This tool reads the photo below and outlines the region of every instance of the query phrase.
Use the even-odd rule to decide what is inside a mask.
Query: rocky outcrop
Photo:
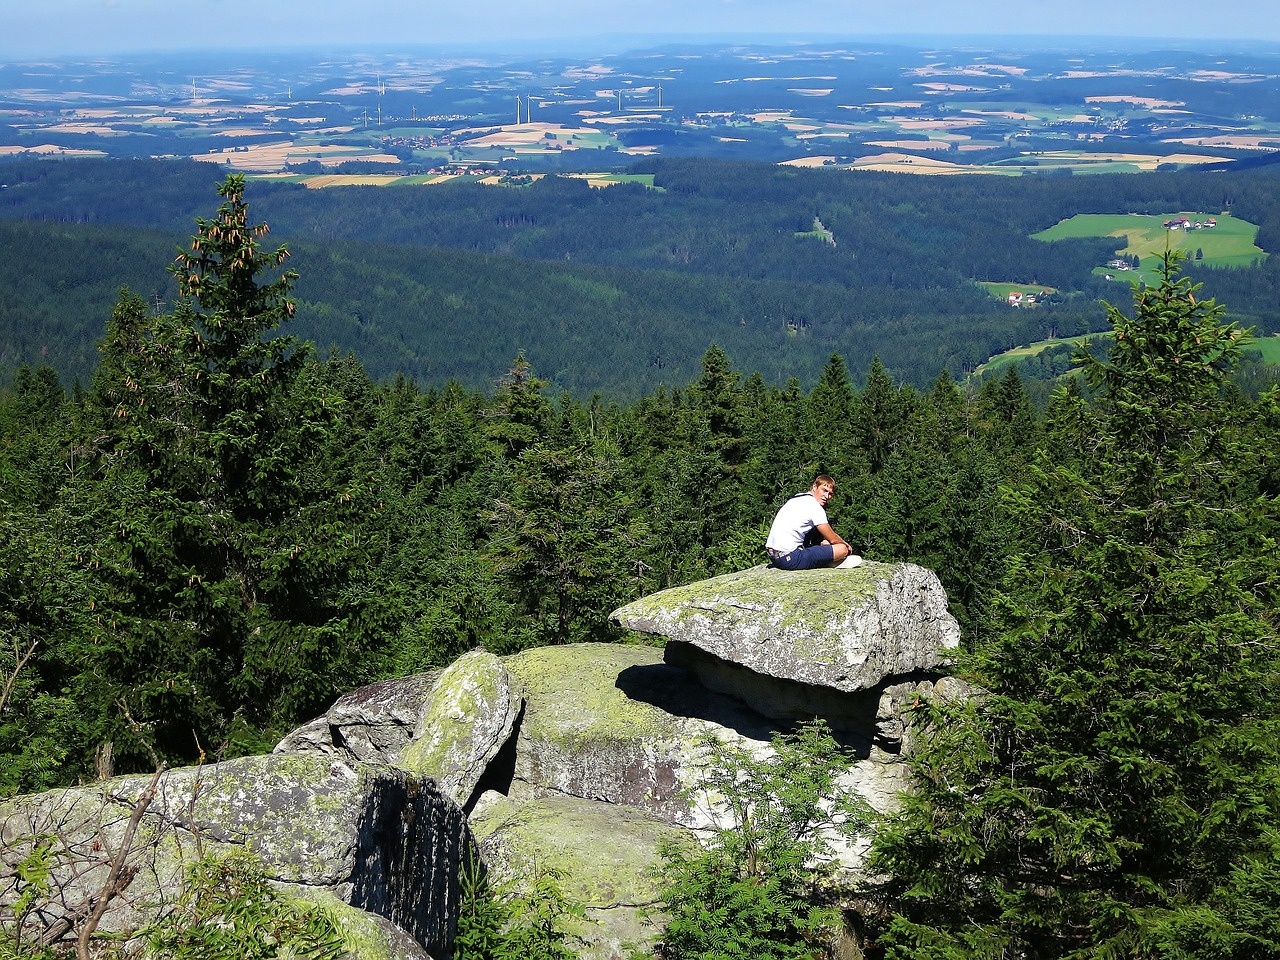
[[[947,611],[945,594],[935,573],[915,565],[866,562],[860,567],[789,572],[762,566],[650,595],[616,610],[611,619],[630,630],[660,635],[703,654],[703,658],[681,650],[678,655],[703,678],[702,664],[728,663],[761,676],[847,694],[875,689],[891,678],[923,676],[946,665],[946,651],[959,644],[959,625]],[[704,678],[716,683],[714,670],[707,670]]]
[[[440,674],[421,709],[412,741],[395,760],[398,766],[412,773],[433,779],[439,789],[461,806],[468,807],[483,774],[512,733],[520,708],[519,698],[513,694],[507,669],[496,656],[479,650],[465,655]]]
[[[691,836],[715,826],[720,799],[703,789],[708,737],[763,755],[775,734],[800,719],[823,718],[853,754],[843,785],[881,812],[894,810],[905,784],[903,755],[912,746],[906,708],[921,694],[966,695],[944,672],[959,633],[936,575],[915,565],[869,563],[851,570],[784,572],[761,567],[648,596],[613,613],[615,623],[663,638],[660,643],[584,644],[528,650],[506,658],[475,651],[444,670],[379,683],[346,694],[323,716],[288,735],[270,756],[166,774],[144,822],[150,859],[131,865],[137,872],[116,922],[120,930],[171,895],[184,862],[196,848],[252,846],[279,883],[325,901],[389,957],[447,956],[456,921],[459,872],[474,842],[497,875],[525,879],[534,863],[562,872],[564,892],[588,909],[587,958],[621,958],[654,934],[641,918],[658,900],[651,871],[661,839]],[[0,805],[6,857],[42,830],[55,829],[87,852],[93,842],[113,850],[144,781],[134,778]],[[866,847],[862,841],[836,851],[845,869],[857,870]],[[87,870],[81,887],[90,891],[102,874]]]
[[[391,954],[408,957],[427,953],[445,957],[456,925],[458,868],[473,841],[463,813],[429,784],[388,766],[352,765],[318,754],[298,756],[271,755],[167,772],[155,783],[154,797],[139,821],[126,868],[133,878],[104,918],[102,930],[134,930],[177,895],[188,863],[203,853],[249,847],[270,876],[286,888],[326,895],[378,918],[371,925],[404,931],[395,937],[382,937],[380,953],[405,935],[419,946]],[[20,798],[0,804],[0,836],[8,859],[50,835],[59,838],[51,886],[60,892],[64,912],[71,916],[102,889],[110,867],[110,853],[122,847],[135,805],[151,778],[125,777],[96,786]]]

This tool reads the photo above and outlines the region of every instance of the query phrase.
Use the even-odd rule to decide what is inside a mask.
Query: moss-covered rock
[[[590,643],[531,649],[507,659],[507,668],[525,691],[526,707],[519,731],[511,792],[518,797],[555,793],[637,807],[676,823],[694,825],[697,816],[684,792],[696,777],[697,738],[713,730],[733,729],[767,742],[772,730],[765,720],[733,699],[706,691],[688,672],[663,662],[660,649],[645,646]]]
[[[616,610],[611,618],[625,628],[661,636],[696,649],[719,662],[745,668],[756,674],[846,693],[875,690],[887,681],[937,671],[947,663],[946,651],[959,644],[959,625],[948,612],[945,593],[935,573],[915,565],[868,562],[857,568],[789,572],[762,566],[655,593]],[[696,669],[699,661],[691,657],[684,664]]]
[[[124,932],[138,928],[179,894],[189,863],[202,854],[233,849],[251,849],[270,880],[300,889],[323,889],[355,907],[383,917],[428,950],[444,956],[456,925],[458,875],[464,852],[474,843],[462,811],[430,785],[391,767],[343,763],[321,755],[284,756],[275,754],[165,772],[157,781],[154,797],[144,811],[125,866],[133,881],[103,919],[102,930]],[[16,798],[0,803],[0,840],[4,864],[14,864],[31,855],[46,837],[53,838],[47,853],[51,888],[60,894],[40,921],[73,915],[99,893],[110,869],[112,852],[121,848],[130,818],[151,778],[123,777],[95,786]],[[0,887],[0,912],[21,891]]]
[[[632,807],[555,795],[521,803],[487,793],[471,818],[485,861],[498,878],[519,883],[534,863],[563,872],[562,889],[566,896],[586,907],[592,926],[582,932],[588,945],[583,955],[592,958],[627,957],[632,946],[648,946],[656,930],[644,922],[644,913],[658,902],[658,890],[653,873],[661,840],[690,835],[646,811]]]
[[[461,806],[467,806],[488,765],[512,734],[521,703],[513,693],[507,670],[495,655],[475,650],[461,657],[441,674],[425,704],[413,740],[401,753],[396,765],[416,775],[433,779],[440,790]]]
[[[352,906],[325,890],[305,890],[298,894],[299,898],[320,908],[335,924],[342,933],[344,947],[348,952],[347,960],[432,960],[432,956],[403,930],[384,918]]]

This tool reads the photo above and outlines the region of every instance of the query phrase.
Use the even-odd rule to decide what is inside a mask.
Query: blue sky
[[[642,0],[381,0],[377,3],[337,0],[0,0],[0,55],[9,60],[37,56],[254,46],[396,46],[437,43],[478,43],[507,40],[559,40],[621,33],[634,35],[693,34],[716,36],[752,34],[870,37],[894,34],[1096,36],[1280,41],[1280,5],[1273,0]]]

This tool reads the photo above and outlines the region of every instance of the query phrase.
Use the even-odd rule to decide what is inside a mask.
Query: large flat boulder
[[[947,651],[959,645],[959,623],[948,613],[946,595],[935,573],[917,565],[868,562],[857,568],[789,572],[762,566],[655,593],[616,610],[610,619],[627,629],[663,636],[692,650],[675,652],[683,664],[718,688],[739,685],[729,678],[737,668],[757,675],[847,695],[876,691],[888,682],[930,675],[947,665]]]

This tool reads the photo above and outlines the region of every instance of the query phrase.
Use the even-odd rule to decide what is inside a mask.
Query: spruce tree
[[[301,379],[308,351],[276,329],[295,312],[289,294],[296,274],[282,270],[288,251],[261,247],[268,227],[249,223],[243,176],[232,174],[217,188],[224,201],[213,218],[198,219],[197,232],[172,268],[180,295],[171,313],[154,313],[136,296],[124,291],[109,323],[93,397],[101,431],[95,439],[113,536],[102,558],[107,588],[98,600],[97,630],[87,654],[93,666],[81,675],[85,698],[115,719],[115,735],[148,728],[167,756],[194,756],[201,747],[243,752],[264,748],[257,731],[274,720],[290,721],[317,708],[354,679],[336,602],[349,541],[342,533],[342,490],[316,489],[307,466],[327,427],[331,398]]]
[[[882,936],[891,958],[1280,958],[1280,714],[1274,699],[1280,668],[1277,618],[1276,492],[1264,483],[1268,463],[1247,420],[1223,392],[1224,378],[1239,354],[1240,335],[1181,273],[1176,253],[1163,258],[1159,285],[1135,292],[1133,317],[1107,307],[1115,338],[1108,359],[1077,356],[1096,401],[1063,394],[1055,403],[1056,431],[1011,500],[1031,546],[1012,562],[992,632],[962,657],[960,675],[974,685],[973,697],[921,703],[917,720],[932,731],[912,760],[914,787],[899,820],[876,841],[872,868],[887,879],[877,890],[892,918]]]

